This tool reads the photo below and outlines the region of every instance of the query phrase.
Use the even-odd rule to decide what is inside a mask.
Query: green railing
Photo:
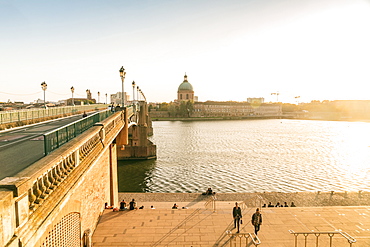
[[[44,137],[44,155],[48,154],[85,131],[90,128],[96,123],[102,121],[114,113],[109,110],[104,110],[91,115],[71,123],[67,125],[54,130],[43,135]]]
[[[72,106],[56,107],[52,107],[45,109],[30,109],[20,110],[4,111],[0,111],[0,124],[5,124],[12,123],[20,121],[24,121],[54,116],[66,114],[74,114],[79,112],[102,109],[109,106],[105,104],[92,104],[94,105]]]

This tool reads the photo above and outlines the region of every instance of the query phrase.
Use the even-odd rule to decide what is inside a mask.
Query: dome
[[[178,89],[178,91],[183,90],[188,90],[193,91],[193,87],[192,86],[189,82],[185,81],[181,83]]]
[[[187,81],[187,77],[185,74],[184,79],[184,80],[180,85],[178,89],[178,91],[183,90],[188,90],[193,91],[193,88],[191,84]]]

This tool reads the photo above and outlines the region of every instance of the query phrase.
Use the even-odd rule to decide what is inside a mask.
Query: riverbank
[[[279,119],[284,118],[281,116],[250,116],[246,117],[191,117],[187,118],[175,117],[167,117],[163,118],[157,117],[151,117],[152,121],[205,121],[224,120],[250,120],[269,119]]]
[[[359,191],[361,192],[307,192],[285,193],[276,192],[254,193],[216,193],[216,197],[217,201],[244,201],[248,207],[253,207],[257,205],[256,201],[259,195],[262,199],[262,204],[264,203],[268,204],[270,201],[274,206],[278,201],[282,205],[285,201],[290,205],[293,201],[297,207],[310,207],[333,206],[370,206],[370,192]],[[184,202],[196,202],[207,201],[211,197],[196,193],[119,193],[119,200],[125,199],[127,201],[131,201],[133,197],[137,202],[171,202],[175,203]]]

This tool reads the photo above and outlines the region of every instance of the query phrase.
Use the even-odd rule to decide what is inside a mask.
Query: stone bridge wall
[[[111,117],[98,124],[81,135],[19,173],[14,177],[9,177],[0,181],[0,246],[24,247],[45,246],[81,246],[81,240],[89,247],[89,237],[95,229],[98,219],[104,208],[106,202],[111,205],[118,206],[117,169],[117,163],[115,137],[124,127],[124,118],[122,112],[117,112]]]

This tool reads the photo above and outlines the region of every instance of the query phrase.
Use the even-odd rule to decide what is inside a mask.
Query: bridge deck
[[[4,178],[13,176],[26,168],[44,156],[44,151],[43,134],[49,131],[60,127],[75,121],[81,119],[81,115],[76,115],[74,116],[47,121],[32,125],[24,126],[23,127],[0,132],[0,181]]]
[[[234,232],[231,212],[235,201],[225,201],[217,202],[215,214],[210,208],[206,209],[203,201],[191,202],[177,202],[180,208],[184,206],[189,208],[173,210],[171,208],[174,202],[143,202],[139,201],[138,206],[144,205],[144,209],[115,212],[111,210],[105,210],[95,231],[92,240],[94,246],[216,246],[230,246],[229,238],[225,233],[227,229]],[[287,231],[291,229],[296,232],[303,231],[332,231],[341,230],[347,232],[358,241],[352,246],[370,246],[370,206],[336,206],[329,207],[264,208],[262,212],[263,216],[263,224],[258,235],[262,243],[260,246],[270,246],[279,247],[294,246],[294,236]],[[247,208],[243,210],[244,221],[239,232],[253,232],[253,227],[250,222],[251,215],[255,212],[255,208]],[[344,238],[334,237],[332,246],[350,246]],[[328,237],[320,237],[320,246],[328,246]],[[150,209],[151,204],[156,208],[154,210]],[[302,240],[298,246],[304,246]],[[304,236],[300,236],[301,241]]]

